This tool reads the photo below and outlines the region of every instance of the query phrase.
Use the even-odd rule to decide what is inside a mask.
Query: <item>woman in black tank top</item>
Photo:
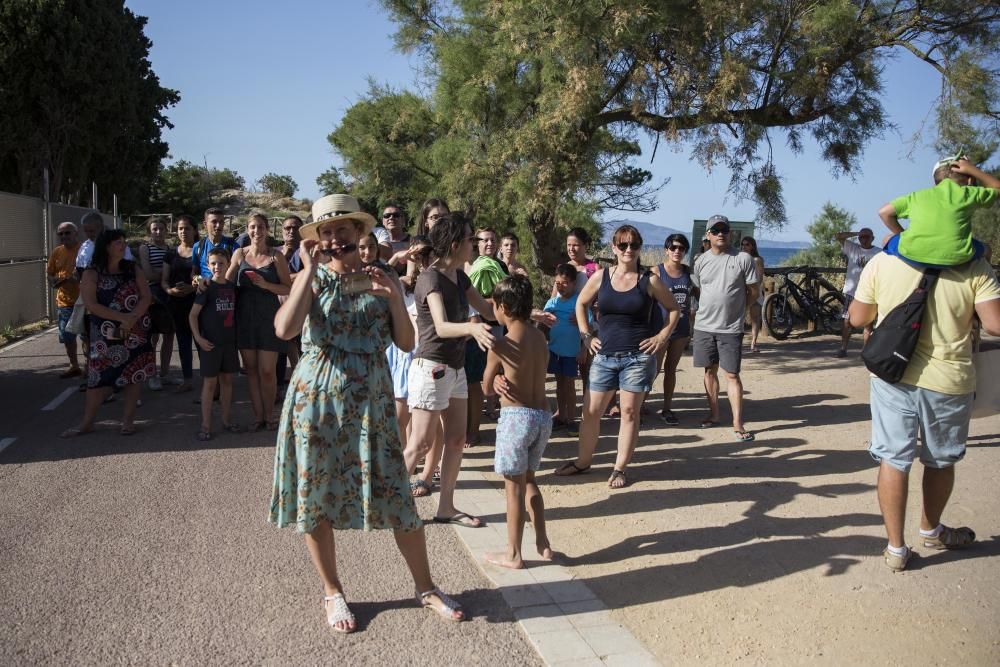
[[[627,485],[625,471],[636,445],[639,413],[646,394],[650,391],[656,371],[656,354],[664,348],[678,321],[679,308],[671,293],[657,275],[639,266],[642,239],[637,229],[626,224],[614,231],[612,248],[618,262],[615,267],[601,270],[581,291],[577,301],[576,318],[586,345],[594,355],[589,378],[590,390],[584,405],[577,459],[567,463],[555,471],[558,476],[575,475],[589,470],[599,434],[601,417],[616,391],[620,390],[621,415],[616,463],[609,479],[610,488],[621,488]],[[590,332],[586,314],[596,298],[600,317],[600,333],[598,338]],[[655,302],[663,306],[667,314],[662,320]]]

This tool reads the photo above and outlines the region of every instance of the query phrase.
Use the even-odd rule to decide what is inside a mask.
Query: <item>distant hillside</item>
[[[642,236],[644,245],[657,245],[662,246],[666,238],[672,234],[680,234],[689,235],[689,231],[684,231],[661,226],[650,223],[642,222],[626,219],[618,219],[605,222],[602,240],[605,244],[610,243],[614,230],[623,225],[631,225],[637,228]]]
[[[649,223],[636,221],[628,219],[617,219],[604,222],[603,243],[608,244],[615,229],[623,225],[631,225],[637,228],[642,236],[644,244],[661,246],[669,235],[678,233],[686,236],[690,236],[690,230],[679,230]],[[803,241],[777,241],[765,239],[759,239],[758,248],[767,248],[798,249],[810,247],[811,243]]]

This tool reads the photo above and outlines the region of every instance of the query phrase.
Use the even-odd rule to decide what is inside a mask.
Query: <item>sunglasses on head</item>
[[[670,251],[676,251],[685,252],[689,249],[682,245],[676,245],[676,244],[668,247],[669,252]]]
[[[630,242],[620,242],[615,244],[620,251],[624,252],[630,249],[634,251],[635,250],[639,250],[642,246],[642,244],[636,241]]]

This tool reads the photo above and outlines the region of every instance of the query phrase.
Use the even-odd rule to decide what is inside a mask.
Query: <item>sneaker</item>
[[[894,572],[899,572],[904,570],[913,553],[911,548],[907,548],[905,555],[900,556],[890,552],[887,547],[883,552],[886,565]]]
[[[942,525],[940,533],[937,537],[929,537],[925,535],[921,535],[924,547],[937,550],[958,549],[967,547],[975,542],[975,534],[973,530],[967,527],[952,528]]]
[[[150,378],[147,382],[148,388],[152,391],[160,391],[164,388],[162,382],[159,377],[155,376]]]

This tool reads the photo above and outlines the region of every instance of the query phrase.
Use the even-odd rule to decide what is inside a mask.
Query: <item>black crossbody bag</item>
[[[861,356],[868,370],[884,381],[893,384],[900,381],[908,365],[917,344],[920,335],[923,317],[929,293],[940,274],[940,268],[926,268],[923,273],[920,283],[907,299],[891,310],[882,320],[872,333],[862,350]]]

